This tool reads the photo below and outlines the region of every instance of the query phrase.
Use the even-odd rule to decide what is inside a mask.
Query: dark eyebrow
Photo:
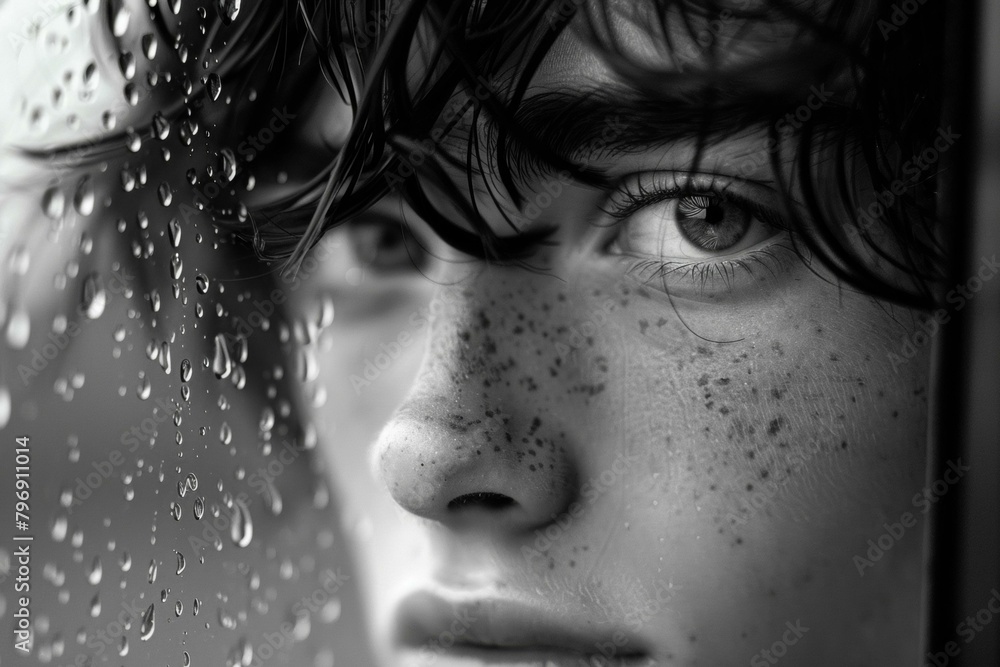
[[[841,125],[846,120],[848,112],[839,95],[835,97],[819,85],[770,86],[768,90],[759,85],[692,85],[691,80],[681,75],[666,74],[668,78],[676,78],[671,85],[659,85],[652,93],[617,83],[579,92],[548,91],[526,97],[513,115],[524,136],[535,137],[555,153],[585,166],[619,155],[647,151],[679,141],[703,138],[720,139],[754,127],[773,127],[779,130],[786,111],[806,104],[813,123],[824,125]],[[509,162],[522,177],[543,174],[552,170],[537,158],[538,150],[509,135],[502,150],[507,150]]]

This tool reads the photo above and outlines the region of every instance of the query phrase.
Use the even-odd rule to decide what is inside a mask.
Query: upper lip
[[[395,638],[397,645],[410,648],[429,647],[450,647],[454,650],[475,648],[516,651],[531,650],[556,653],[597,654],[600,646],[613,646],[617,658],[638,658],[646,655],[644,643],[631,632],[606,622],[598,624],[585,609],[568,609],[549,604],[545,600],[525,595],[511,594],[499,595],[495,592],[467,592],[448,590],[422,590],[410,594],[401,601],[395,617]]]

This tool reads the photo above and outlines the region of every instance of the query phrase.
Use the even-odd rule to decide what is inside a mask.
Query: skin
[[[213,147],[203,131],[187,156],[171,130],[172,162],[163,162],[157,141],[93,171],[97,205],[90,217],[67,212],[63,234],[50,239],[37,211],[51,174],[26,173],[0,215],[30,250],[30,270],[15,278],[19,303],[31,306],[31,338],[3,354],[10,370],[29,363],[59,314],[84,324],[65,352],[27,383],[11,370],[5,378],[14,408],[3,437],[27,433],[35,444],[33,488],[35,645],[33,656],[73,664],[112,656],[136,662],[222,664],[236,652],[263,659],[266,641],[294,617],[297,627],[274,663],[368,665],[353,586],[361,584],[368,619],[384,664],[470,664],[457,655],[394,647],[391,622],[405,593],[426,588],[478,595],[513,595],[545,607],[547,616],[595,635],[620,630],[629,637],[616,653],[640,651],[659,664],[755,664],[794,624],[808,629],[780,660],[786,665],[907,665],[915,658],[922,522],[908,530],[861,575],[855,560],[907,511],[922,519],[912,497],[922,489],[926,352],[894,369],[887,358],[914,327],[911,315],[825,281],[789,255],[729,289],[671,283],[672,304],[648,275],[627,273],[631,260],[605,253],[614,230],[595,224],[601,193],[570,186],[539,221],[559,224],[558,247],[534,258],[544,273],[473,263],[440,246],[400,205],[385,201],[376,212],[406,218],[439,260],[419,272],[379,271],[391,250],[373,257],[362,226],[348,228],[324,241],[323,272],[297,290],[245,261],[246,248],[213,247],[211,221],[189,209],[199,190],[185,186],[187,168],[203,169]],[[252,333],[244,391],[195,362],[189,401],[182,399],[179,363],[212,358],[212,335],[253,313],[252,298],[276,288],[286,291],[297,326],[319,321],[320,303],[335,303],[335,323],[300,354],[275,325]],[[253,472],[282,459],[282,449],[261,447],[260,417],[286,400],[292,409],[272,426],[277,439],[305,424],[302,413],[311,404],[327,465],[303,453],[274,477],[282,508]],[[90,55],[83,21],[70,41],[82,52],[42,53],[19,86],[44,96]],[[121,80],[110,67],[90,104],[60,106],[44,142],[76,138],[64,118],[75,111],[96,130],[101,109],[121,108]],[[144,270],[129,292],[114,292],[102,316],[86,321],[76,310],[84,276],[97,272],[110,287],[116,264]],[[566,40],[556,48],[537,85],[610,76],[576,44]],[[619,160],[619,173],[683,168],[692,148],[682,144]],[[257,168],[259,197],[266,199],[284,159],[294,179],[313,165],[290,138],[288,152]],[[740,157],[759,150],[760,136],[746,135],[715,146],[706,165],[725,174]],[[180,298],[173,298],[167,221],[178,214],[185,220]],[[232,509],[225,494],[246,494],[255,536],[244,546],[227,533]],[[87,498],[66,508],[61,498],[114,451],[123,455]],[[450,500],[475,491],[502,494],[515,501],[502,509],[474,505],[449,510]],[[180,494],[175,483],[196,472],[209,509],[201,521],[193,515],[193,490]],[[141,161],[150,168],[150,185],[125,194],[118,174]],[[367,386],[354,383],[388,343],[400,350]],[[144,352],[148,343],[169,338],[174,358],[170,374]],[[343,125],[316,123],[296,138],[335,137]],[[220,550],[207,530],[212,503],[220,507]],[[72,374],[86,379],[70,396],[50,390]],[[141,639],[142,612],[155,604],[156,632]],[[212,293],[200,297],[192,282],[200,270],[211,275]],[[173,206],[156,201],[156,183],[172,184]],[[350,533],[357,565],[344,553],[340,518]],[[132,263],[132,241],[148,244],[152,255]],[[138,372],[153,380],[149,397],[137,396]],[[223,421],[233,427],[233,447],[218,444]],[[37,137],[21,116],[10,136]],[[300,622],[303,597],[324,599]],[[301,373],[300,359],[316,358],[319,374]],[[154,315],[147,294],[155,287],[164,301]],[[131,223],[140,210],[150,215],[148,232]],[[332,594],[326,570],[347,575]],[[94,241],[90,255],[78,251],[84,230]],[[104,564],[100,582],[89,579],[95,557]],[[59,181],[71,199],[77,174]],[[52,284],[62,273],[67,285],[53,298]],[[175,548],[186,556],[186,569],[177,573]],[[171,519],[171,501],[183,506],[181,520]],[[158,562],[158,579],[149,582],[148,562]],[[236,628],[226,628],[222,611],[236,616]],[[177,424],[162,405],[182,408]],[[112,224],[119,216],[130,222],[122,234]],[[145,102],[129,114],[148,119]],[[336,486],[326,502],[326,474]],[[131,3],[135,23],[144,3]]]
[[[336,322],[316,346],[326,400],[315,411],[359,562],[367,614],[385,665],[478,664],[456,653],[393,643],[393,619],[405,594],[423,588],[488,598],[509,595],[543,606],[551,617],[597,635],[619,629],[629,636],[618,657],[633,649],[657,665],[904,665],[917,660],[923,514],[913,497],[924,489],[927,346],[905,364],[893,366],[889,357],[916,328],[916,316],[839,284],[821,264],[798,259],[780,234],[767,240],[776,258],[727,284],[717,278],[703,285],[678,273],[667,285],[633,269],[637,258],[606,250],[621,227],[599,224],[602,193],[571,185],[542,216],[559,227],[556,246],[534,257],[543,272],[460,259],[428,235],[423,241],[437,258],[423,272],[380,272],[364,221],[329,235],[337,252],[298,303],[305,311],[327,297],[338,307]],[[571,34],[557,43],[534,84],[540,89],[615,76]],[[620,175],[682,169],[692,147],[683,143],[636,153],[608,165]],[[713,144],[706,158],[707,171],[727,175],[744,156],[760,153],[763,136],[749,133]],[[870,567],[857,564],[876,540],[909,513],[913,520]],[[474,502],[457,508],[450,501],[473,492],[501,494],[514,501],[500,508]],[[384,203],[375,212],[406,220],[419,236],[423,225],[400,204]],[[750,178],[766,185],[774,176],[761,170]],[[649,210],[623,225],[649,223]],[[518,664],[541,664],[540,659],[520,656]]]

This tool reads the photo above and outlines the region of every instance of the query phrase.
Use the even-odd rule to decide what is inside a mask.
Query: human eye
[[[383,276],[395,275],[425,269],[430,258],[424,242],[404,223],[395,217],[371,213],[353,219],[345,226],[344,235],[358,265],[367,273]]]
[[[755,281],[754,277],[761,269],[771,276],[793,256],[786,225],[782,220],[777,192],[763,185],[716,175],[685,174],[676,172],[647,172],[625,178],[610,195],[603,211],[616,221],[614,236],[607,248],[609,254],[620,257],[629,264],[628,272],[647,284],[673,293],[698,292],[702,294],[736,290]]]

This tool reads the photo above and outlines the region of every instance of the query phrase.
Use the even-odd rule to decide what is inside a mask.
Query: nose
[[[540,350],[542,338],[537,335],[543,322],[551,324],[553,300],[496,274],[462,288],[440,288],[431,307],[430,339],[423,363],[407,398],[381,433],[376,448],[376,465],[395,502],[412,514],[446,524],[503,527],[508,530],[530,530],[563,513],[576,496],[579,466],[566,422],[555,400]]]

